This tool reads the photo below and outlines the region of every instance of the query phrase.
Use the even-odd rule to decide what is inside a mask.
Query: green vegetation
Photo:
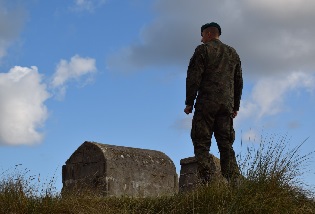
[[[200,187],[194,191],[167,197],[149,198],[144,199],[123,197],[118,198],[112,197],[108,198],[104,198],[96,196],[91,193],[80,194],[76,193],[62,196],[53,189],[54,179],[44,184],[44,188],[36,186],[36,178],[32,176],[27,177],[27,171],[10,174],[6,172],[1,173],[0,190],[0,213],[92,213],[139,214],[143,213],[148,214],[176,213],[181,214],[202,213],[220,213],[224,214],[231,213],[265,213],[315,213],[315,203],[313,191],[301,181],[301,176],[308,168],[308,164],[313,153],[304,155],[300,155],[300,149],[304,142],[292,149],[287,149],[288,145],[288,141],[287,136],[278,138],[275,143],[275,137],[271,137],[269,140],[263,139],[260,145],[253,145],[244,157],[239,156],[239,161],[242,173],[247,179],[242,179],[238,186],[233,186],[221,181],[216,181],[207,186]]]

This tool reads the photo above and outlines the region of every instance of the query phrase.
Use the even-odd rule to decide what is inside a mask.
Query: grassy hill
[[[287,141],[286,137],[281,137],[276,143],[273,138],[268,141],[263,140],[259,147],[255,146],[248,148],[247,152],[244,156],[240,156],[239,162],[244,179],[240,182],[238,186],[232,185],[222,181],[215,181],[206,186],[201,186],[193,191],[186,193],[177,194],[173,196],[153,198],[135,198],[121,197],[117,198],[113,197],[107,198],[97,196],[90,192],[71,193],[66,195],[61,195],[54,191],[53,182],[53,178],[44,188],[38,186],[34,177],[27,177],[24,171],[12,174],[2,173],[0,184],[0,213],[74,213],[135,214],[146,214],[171,213],[186,214],[196,213],[203,214],[212,213],[233,214],[242,213],[246,214],[251,213],[300,213],[298,214],[315,213],[315,206],[314,193],[310,187],[306,187],[300,178],[304,171],[307,170],[309,160],[312,154],[300,155],[300,148],[304,142],[292,149],[287,149]]]

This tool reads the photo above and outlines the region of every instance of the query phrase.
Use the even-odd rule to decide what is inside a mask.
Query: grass
[[[247,153],[243,156],[239,155],[239,161],[242,173],[246,178],[236,187],[221,181],[215,181],[207,186],[202,186],[188,193],[180,193],[173,196],[167,196],[155,198],[143,198],[117,197],[104,198],[96,196],[89,192],[79,194],[75,193],[61,196],[53,187],[54,178],[47,182],[43,187],[38,185],[36,181],[36,176],[28,176],[28,170],[10,173],[6,172],[1,173],[0,190],[0,213],[72,213],[139,214],[143,213],[147,214],[170,213],[178,214],[205,213],[227,214],[248,213],[315,213],[315,202],[312,189],[304,184],[300,177],[309,169],[310,159],[313,153],[312,152],[305,155],[300,154],[300,149],[304,142],[292,149],[288,149],[288,140],[286,136],[278,138],[273,136],[269,139],[262,139],[260,146],[254,146],[247,148]]]

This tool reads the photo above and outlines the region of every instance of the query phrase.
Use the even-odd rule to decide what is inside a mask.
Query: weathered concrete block
[[[187,157],[189,158],[181,159],[180,163],[181,167],[180,173],[179,184],[179,192],[183,192],[191,190],[197,186],[200,185],[200,181],[198,178],[197,163],[195,157]],[[224,179],[221,173],[220,160],[213,155],[209,153],[209,159],[211,166],[210,178],[211,180],[218,179]]]
[[[102,195],[107,196],[125,196],[142,197],[166,195],[171,195],[178,192],[178,178],[175,166],[171,159],[162,152],[150,150],[102,144],[94,142],[84,142],[70,157],[62,168],[62,173],[63,191],[70,191],[74,189],[86,188]]]

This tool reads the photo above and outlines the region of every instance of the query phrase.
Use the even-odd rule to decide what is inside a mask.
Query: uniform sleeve
[[[242,93],[243,85],[242,70],[241,66],[241,62],[239,59],[239,62],[236,67],[235,69],[234,78],[234,111],[239,111],[240,106],[240,102]]]
[[[197,95],[200,85],[202,79],[202,75],[204,71],[205,65],[205,46],[203,45],[199,45],[195,50],[195,51],[190,61],[187,72],[186,83],[186,99],[185,104],[190,106],[194,106],[194,101]]]

